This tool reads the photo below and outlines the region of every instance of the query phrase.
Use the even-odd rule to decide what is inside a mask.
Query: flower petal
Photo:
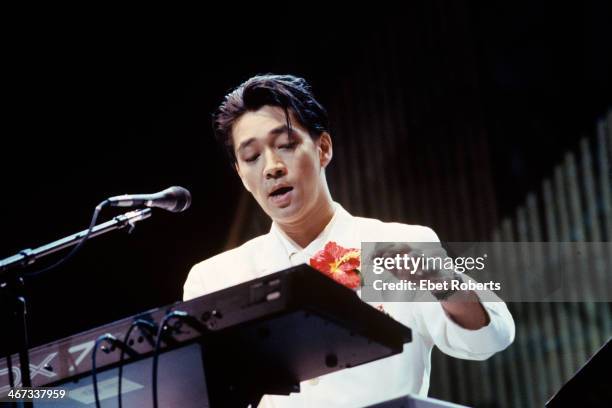
[[[321,272],[340,283],[352,289],[358,288],[361,284],[362,279],[358,269],[360,266],[360,250],[355,248],[344,248],[335,242],[331,241],[325,245],[324,249],[316,253],[310,260],[310,265]]]

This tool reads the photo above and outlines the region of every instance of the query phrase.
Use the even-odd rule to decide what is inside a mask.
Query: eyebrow
[[[271,130],[267,135],[271,135],[276,138],[277,137],[282,134],[287,133],[288,128],[286,124],[277,127]],[[237,152],[239,152],[247,147],[257,140],[254,136],[242,142],[237,149]]]

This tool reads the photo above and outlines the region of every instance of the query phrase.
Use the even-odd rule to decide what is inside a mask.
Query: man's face
[[[235,123],[232,130],[234,149],[237,160],[236,169],[245,187],[254,197],[265,212],[275,221],[288,223],[295,222],[306,216],[325,195],[325,180],[322,175],[323,169],[331,159],[331,140],[326,132],[317,141],[313,141],[307,130],[303,128],[291,114],[292,133],[288,134],[287,123],[284,110],[278,107],[265,106],[256,111],[244,113]]]

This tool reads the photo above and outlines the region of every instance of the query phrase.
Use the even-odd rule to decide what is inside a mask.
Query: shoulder
[[[184,286],[184,300],[186,300],[227,287],[245,280],[248,280],[253,268],[253,260],[257,259],[257,255],[261,253],[270,237],[268,233],[252,239],[238,247],[223,252],[202,261],[196,264],[191,268]]]
[[[353,217],[359,227],[362,241],[415,242],[440,242],[439,238],[432,228],[426,226],[400,223],[396,222],[384,222],[378,219],[359,217]]]
[[[192,271],[204,271],[211,268],[222,267],[229,264],[235,265],[236,263],[250,258],[255,254],[256,254],[262,249],[269,238],[269,234],[265,234],[252,239],[246,242],[240,246],[223,252],[202,261],[193,266]]]

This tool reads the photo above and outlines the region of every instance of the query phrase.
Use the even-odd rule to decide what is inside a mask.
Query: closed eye
[[[289,142],[291,143],[284,144],[279,146],[279,148],[284,149],[294,149],[297,144],[297,142]]]
[[[245,159],[246,162],[252,162],[256,161],[259,156],[259,154],[257,154],[255,155]]]

